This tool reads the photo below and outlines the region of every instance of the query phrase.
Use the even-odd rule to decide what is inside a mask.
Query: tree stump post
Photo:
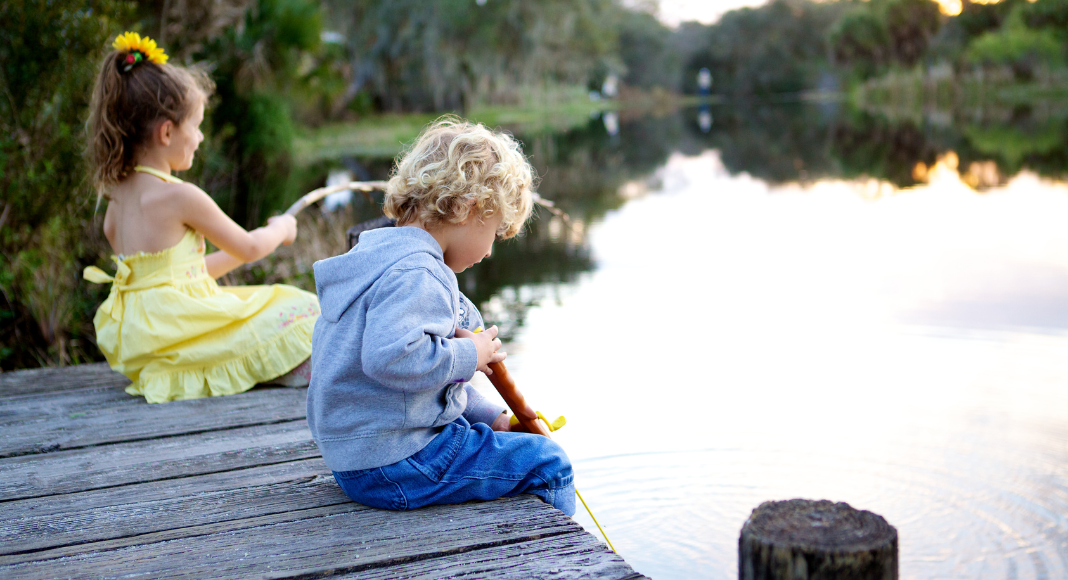
[[[794,499],[786,501],[766,501],[756,508],[743,526],[739,541],[739,580],[896,580],[898,576],[898,533],[883,517],[868,511],[857,510],[842,502]]]

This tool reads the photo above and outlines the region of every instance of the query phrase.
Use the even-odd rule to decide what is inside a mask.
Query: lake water
[[[461,287],[480,302],[487,320],[505,328],[508,368],[530,401],[549,416],[565,415],[570,423],[555,436],[575,461],[578,487],[621,555],[637,570],[656,579],[737,577],[737,536],[749,513],[763,501],[799,498],[840,500],[883,516],[898,529],[902,579],[1037,579],[1068,578],[1068,185],[1025,168],[1056,165],[1057,152],[1017,150],[989,156],[979,128],[962,134],[938,125],[882,122],[842,123],[840,112],[812,106],[793,111],[687,112],[673,117],[593,120],[587,129],[525,141],[543,178],[541,192],[573,215],[571,226],[544,212],[525,238],[495,247],[495,257],[461,276]],[[600,538],[598,530],[581,508],[576,520]],[[493,392],[481,376],[475,385]]]

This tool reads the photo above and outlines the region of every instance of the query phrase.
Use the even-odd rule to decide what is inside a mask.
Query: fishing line
[[[535,412],[529,407],[511,379],[502,363],[491,363],[494,373],[489,376],[491,382],[505,400],[513,414],[512,420],[522,424],[533,434],[543,435],[551,438],[548,433],[563,426],[566,420],[562,417],[551,423],[539,412]],[[347,189],[365,191],[383,190],[387,186],[385,181],[371,181],[367,182],[352,182],[319,188],[301,197],[285,213],[294,216],[311,204],[333,193],[343,191]],[[541,205],[560,218],[571,228],[572,222],[569,215],[555,207],[552,201],[545,199],[534,193],[533,200],[536,204]],[[618,553],[589,507],[576,488],[575,493],[595,524],[613,553]],[[474,332],[478,333],[484,331],[480,325]],[[544,429],[537,421],[544,421]]]
[[[561,416],[551,423],[540,411],[534,411],[527,403],[524,397],[515,384],[503,363],[497,362],[488,364],[493,373],[487,376],[513,413],[509,421],[510,425],[522,424],[525,429],[532,434],[544,436],[551,439],[550,433],[560,428],[566,423],[566,418]],[[613,552],[618,554],[589,507],[576,489],[576,494]],[[483,327],[479,326],[472,332],[477,333],[483,332]]]

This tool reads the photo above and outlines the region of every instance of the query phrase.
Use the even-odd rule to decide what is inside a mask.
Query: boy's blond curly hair
[[[533,205],[534,171],[521,150],[520,144],[508,133],[491,131],[484,126],[451,116],[445,116],[435,121],[424,130],[397,164],[387,185],[384,202],[384,213],[402,225],[420,223],[431,229],[447,223],[459,224],[472,215],[483,220],[500,213],[502,220],[497,234],[504,239],[515,237],[531,214]]]

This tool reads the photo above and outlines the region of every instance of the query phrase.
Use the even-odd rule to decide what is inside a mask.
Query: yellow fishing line
[[[606,541],[611,550],[616,553],[614,547],[589,507],[576,488],[576,494]],[[548,425],[551,432],[557,430],[566,424],[566,419],[562,416],[551,422],[539,411],[537,411],[537,417],[543,421]],[[512,426],[516,426],[519,422],[518,418],[513,414],[509,421]],[[479,326],[472,332],[477,333],[483,332],[483,327]]]
[[[615,553],[617,553],[614,548],[603,529],[600,525],[590,509],[576,488],[576,495],[580,500],[604,538],[612,551]]]

